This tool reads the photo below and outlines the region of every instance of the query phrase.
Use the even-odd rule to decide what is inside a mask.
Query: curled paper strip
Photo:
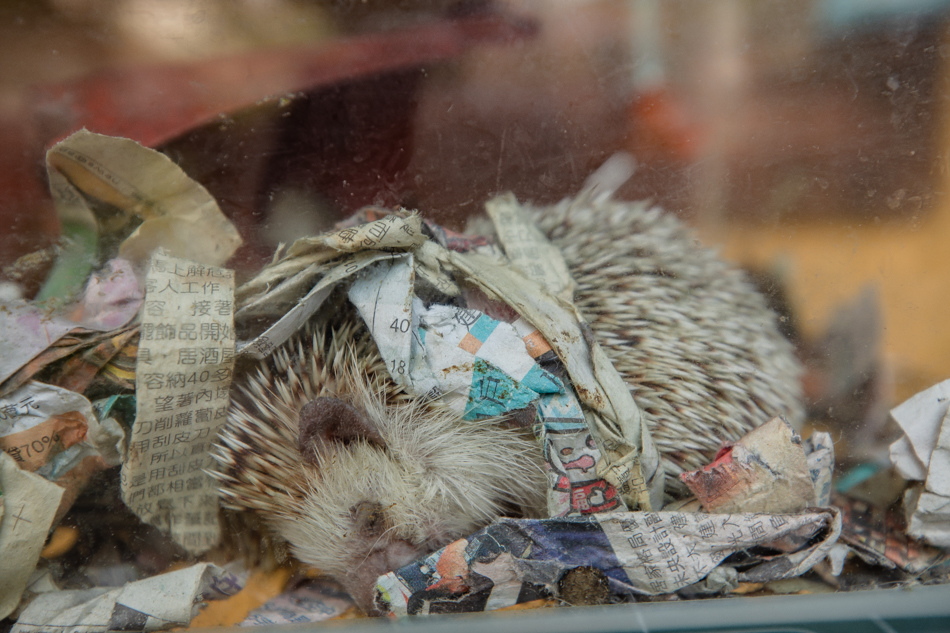
[[[128,139],[111,137],[80,130],[52,147],[47,153],[47,167],[52,195],[68,242],[38,298],[62,297],[77,291],[96,262],[118,256],[134,263],[145,263],[156,248],[164,247],[169,254],[206,265],[222,265],[241,244],[240,235],[205,188],[189,177],[166,156]],[[120,241],[116,252],[105,252],[109,241]]]
[[[421,220],[417,214],[403,215],[395,213],[363,225],[347,228],[317,236],[298,239],[281,255],[251,280],[241,286],[235,294],[242,306],[253,302],[254,298],[265,294],[270,302],[292,288],[285,287],[275,293],[272,289],[278,284],[285,284],[305,270],[319,270],[319,266],[337,258],[344,253],[359,253],[365,251],[389,251],[412,250],[428,240],[421,230]]]

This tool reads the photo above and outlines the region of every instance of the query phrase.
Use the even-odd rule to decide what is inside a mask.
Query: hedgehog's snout
[[[419,544],[394,535],[392,519],[388,512],[390,508],[377,501],[362,500],[349,509],[349,517],[352,522],[354,533],[364,546],[353,548],[353,562],[348,573],[340,580],[360,608],[370,615],[382,615],[375,603],[375,585],[379,576],[404,566],[429,553],[430,548],[427,543]]]
[[[344,587],[360,608],[370,615],[383,615],[376,602],[376,582],[379,577],[389,572],[400,568],[420,558],[429,553],[426,549],[403,540],[395,540],[388,543],[384,547],[373,550],[354,566],[351,572],[340,579]]]

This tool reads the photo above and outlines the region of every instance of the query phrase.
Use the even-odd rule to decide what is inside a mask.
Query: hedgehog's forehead
[[[344,375],[331,378],[325,381],[318,393],[313,394],[314,398],[319,397],[325,397],[336,398],[345,402],[357,410],[370,423],[381,429],[388,426],[390,415],[385,400],[385,394],[381,392],[370,383],[368,379],[350,375]],[[311,400],[300,403],[300,408]]]

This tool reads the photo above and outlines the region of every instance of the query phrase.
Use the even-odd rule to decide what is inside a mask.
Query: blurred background
[[[163,151],[212,192],[247,242],[230,265],[247,274],[269,258],[278,243],[324,228],[365,204],[404,205],[457,229],[493,194],[512,190],[521,200],[550,203],[577,192],[588,175],[615,152],[629,152],[639,165],[619,197],[652,199],[694,226],[700,239],[751,271],[769,294],[809,365],[807,384],[814,418],[843,424],[839,437],[864,423],[880,425],[886,408],[947,376],[950,343],[947,272],[950,268],[950,201],[944,193],[948,182],[948,2],[937,0],[667,0],[4,0],[0,5],[0,261],[8,277],[17,258],[54,244],[60,228],[45,183],[44,150],[78,128],[128,137]],[[40,279],[19,278],[28,295]]]

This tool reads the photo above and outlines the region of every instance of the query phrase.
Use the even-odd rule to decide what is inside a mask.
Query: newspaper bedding
[[[161,155],[130,142],[81,131],[53,148],[49,155],[51,186],[59,211],[74,240],[44,287],[48,308],[17,299],[4,302],[2,330],[10,351],[0,365],[0,539],[3,618],[20,609],[16,632],[63,625],[81,630],[154,630],[187,624],[200,603],[239,592],[243,577],[205,563],[118,589],[58,592],[39,560],[45,538],[91,475],[121,463],[121,497],[140,519],[165,531],[194,560],[221,544],[222,530],[207,469],[209,447],[226,417],[230,379],[238,360],[262,360],[312,318],[335,289],[342,288],[372,333],[393,380],[414,394],[443,397],[463,418],[492,416],[534,407],[537,435],[548,465],[548,520],[503,520],[378,580],[377,590],[394,615],[504,608],[545,596],[558,598],[567,573],[581,569],[605,580],[610,600],[642,599],[687,589],[697,593],[729,591],[740,582],[767,582],[797,576],[816,566],[837,572],[851,549],[865,560],[918,574],[947,562],[940,549],[908,542],[898,555],[858,524],[852,507],[842,513],[829,501],[834,454],[830,436],[819,433],[804,441],[778,420],[726,448],[711,465],[687,475],[699,499],[664,510],[660,458],[627,387],[592,338],[570,300],[573,284],[561,256],[528,221],[511,195],[486,204],[498,242],[448,231],[407,212],[368,208],[329,234],[303,238],[279,252],[257,276],[236,288],[231,270],[221,267],[241,241],[208,194]],[[950,427],[945,382],[892,412],[907,435],[891,447],[895,465],[905,477],[922,482],[908,493],[909,533],[938,547],[949,546],[950,519],[941,510],[947,491]],[[346,605],[322,590],[249,618],[246,624],[318,620],[345,611]],[[115,385],[134,383],[135,391],[92,402],[81,393],[129,356],[138,360]],[[97,221],[89,199],[105,201],[123,211],[122,228],[129,236],[110,252],[96,232],[119,229]],[[78,276],[65,263],[83,255],[100,263]],[[138,596],[146,595],[161,608],[146,609]],[[315,615],[294,612],[305,603]],[[63,613],[55,623],[44,614]]]

